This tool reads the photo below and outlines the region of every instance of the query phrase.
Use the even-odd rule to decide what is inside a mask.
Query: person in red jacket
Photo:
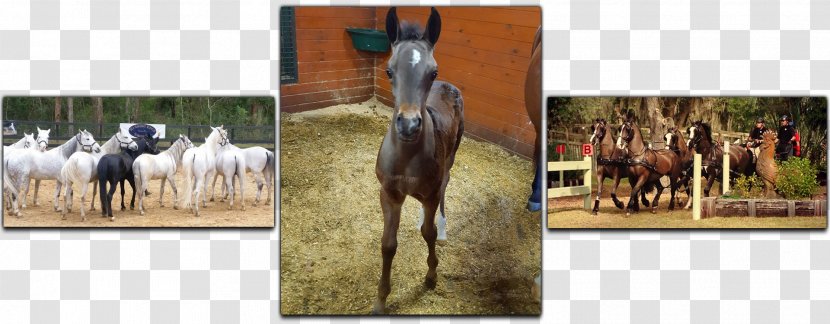
[[[795,127],[794,122],[790,122],[790,124],[794,131],[794,135],[793,154],[796,157],[801,157],[800,132]]]

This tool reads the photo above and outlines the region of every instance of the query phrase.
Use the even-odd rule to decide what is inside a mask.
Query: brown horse
[[[664,176],[669,176],[671,197],[669,205],[669,211],[674,209],[677,184],[680,174],[680,157],[669,149],[654,150],[646,147],[639,129],[633,118],[629,117],[622,125],[617,143],[618,147],[626,151],[629,181],[632,185],[632,191],[625,214],[629,216],[636,202],[637,195],[641,190],[656,186],[657,191],[651,205],[652,213],[656,213],[660,196],[664,188],[659,180]]]
[[[419,26],[405,23],[400,24],[394,7],[387,12],[386,31],[393,48],[386,71],[391,81],[395,104],[392,120],[379,150],[376,166],[376,174],[380,184],[380,200],[383,213],[384,229],[381,241],[383,262],[377,298],[372,312],[377,314],[385,312],[387,297],[391,290],[390,277],[392,262],[397,250],[397,234],[400,222],[401,207],[406,197],[411,196],[421,202],[423,221],[420,229],[428,248],[428,269],[425,280],[425,287],[432,289],[436,286],[438,260],[435,250],[436,239],[446,240],[444,205],[445,190],[449,180],[450,172],[463,132],[463,101],[459,90],[449,83],[437,81],[437,65],[433,57],[434,47],[440,34],[441,20],[437,10],[433,7],[423,33]],[[440,203],[441,214],[436,232],[435,216]]]
[[[535,138],[533,159],[534,163],[535,171],[534,179],[532,185],[532,191],[527,203],[527,209],[532,212],[541,210],[542,190],[541,184],[543,162],[540,161],[541,155],[541,114],[542,110],[541,93],[541,66],[542,58],[541,35],[541,25],[535,35],[532,47],[532,52],[530,64],[526,75],[525,86],[525,107],[529,117],[534,127],[536,136]]]
[[[716,180],[720,182],[722,178],[723,154],[723,147],[718,143],[712,139],[711,128],[709,124],[701,121],[695,121],[689,129],[689,147],[695,150],[702,155],[704,175],[707,179],[707,184],[704,190],[704,196],[708,197],[712,186]],[[740,175],[751,175],[755,172],[755,168],[748,150],[740,145],[730,145],[730,181]]]
[[[677,188],[679,191],[680,186],[684,186],[687,196],[691,198],[691,187],[689,184],[692,176],[695,150],[688,147],[686,141],[683,136],[681,131],[676,127],[670,127],[665,136],[665,142],[668,148],[676,153],[680,159],[681,167],[681,177],[677,184]],[[684,208],[691,208],[691,199],[688,199]]]
[[[625,152],[616,146],[610,133],[611,128],[604,119],[596,119],[592,127],[592,135],[590,139],[591,144],[595,146],[599,146],[596,171],[597,183],[597,194],[592,211],[592,215],[597,215],[599,208],[599,203],[604,179],[610,176],[613,180],[613,184],[610,195],[616,207],[620,209],[624,209],[624,204],[617,197],[616,192],[621,178],[627,176],[627,168],[624,166]],[[645,191],[641,191],[641,199],[644,206],[649,207],[649,203],[646,198]]]

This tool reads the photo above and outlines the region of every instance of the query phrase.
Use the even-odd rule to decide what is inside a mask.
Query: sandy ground
[[[219,202],[222,177],[217,180],[216,188],[216,201],[207,203],[207,208],[201,209],[201,217],[196,217],[187,210],[173,210],[173,194],[169,183],[165,183],[164,207],[159,207],[160,180],[151,180],[149,188],[151,195],[144,200],[145,216],[141,216],[138,211],[138,195],[136,195],[135,210],[130,210],[129,205],[133,189],[125,181],[125,211],[120,211],[120,184],[112,200],[113,212],[116,221],[110,221],[108,217],[101,217],[101,207],[99,194],[95,199],[95,211],[88,211],[93,188],[91,183],[88,188],[85,209],[87,213],[87,221],[81,221],[80,208],[80,185],[74,184],[73,204],[71,212],[67,214],[66,220],[62,220],[60,213],[52,210],[55,187],[55,180],[42,180],[39,192],[39,207],[32,206],[32,200],[34,193],[34,181],[31,182],[28,199],[29,206],[22,210],[24,216],[18,217],[3,214],[4,227],[274,227],[275,202],[273,197],[271,205],[264,205],[267,198],[267,186],[263,186],[261,201],[257,207],[252,206],[256,196],[256,183],[252,174],[246,173],[245,195],[246,211],[241,211],[237,192],[235,199],[234,210],[227,210],[228,202]],[[180,200],[183,194],[184,180],[180,172],[176,173],[176,181]],[[63,206],[64,192],[62,188],[58,206]],[[273,190],[277,190],[275,185]]]
[[[641,206],[640,212],[625,218],[625,211],[615,207],[610,197],[611,180],[605,180],[598,216],[591,215],[590,210],[583,209],[583,199],[579,196],[550,199],[548,205],[547,228],[567,228],[571,229],[588,228],[826,228],[828,217],[716,217],[693,221],[691,209],[682,209],[682,205],[673,211],[668,211],[668,204],[670,197],[668,189],[664,191],[659,202],[656,215],[651,213],[651,208]],[[630,192],[630,186],[624,178],[617,191],[618,198],[624,203],[628,203]],[[719,182],[716,182],[709,196],[719,195]],[[685,193],[679,193],[683,203],[688,199]],[[653,192],[646,195],[650,202],[655,197]],[[596,189],[593,190],[591,198],[596,196]]]
[[[384,225],[378,195],[379,186],[374,170],[378,149],[389,123],[389,110],[376,101],[361,104],[335,107],[306,113],[281,115],[282,191],[281,196],[281,314],[369,314],[376,295],[381,269],[380,239]],[[447,190],[446,203],[448,242],[437,246],[439,262],[437,288],[428,291],[422,285],[427,269],[427,248],[416,225],[420,206],[414,198],[407,199],[402,209],[397,251],[392,270],[392,289],[387,305],[392,314],[540,314],[540,305],[531,294],[532,279],[541,273],[541,222],[539,213],[529,213],[524,209],[533,175],[531,162],[512,155],[493,145],[465,139],[458,152]]]

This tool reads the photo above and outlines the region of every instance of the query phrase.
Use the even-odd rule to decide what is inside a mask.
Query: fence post
[[[729,152],[730,149],[730,145],[728,141],[724,141],[724,151],[723,160],[722,167],[723,165],[722,172],[723,173],[722,180],[722,187],[723,189],[721,195],[725,194],[730,191],[730,156]]]
[[[565,183],[564,175],[564,171],[560,171],[559,173],[560,177],[559,182],[559,186],[560,188],[565,187],[564,183]],[[564,152],[561,154],[559,154],[559,161],[562,162],[564,161]]]
[[[701,158],[701,154],[694,154],[693,177],[693,189],[692,187],[693,195],[693,220],[701,220],[701,169],[702,165]]]
[[[584,207],[586,210],[592,208],[591,192],[592,184],[592,179],[593,173],[591,167],[590,167],[585,170],[583,178],[583,185],[588,187],[589,191],[583,198],[584,200]],[[586,156],[582,159],[590,165],[588,166],[593,166],[592,161],[593,160],[591,156]]]

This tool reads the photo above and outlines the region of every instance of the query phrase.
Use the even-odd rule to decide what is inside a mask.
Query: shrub
[[[748,177],[744,175],[740,175],[736,180],[733,189],[733,194],[740,198],[761,198],[764,196],[763,191],[763,181],[757,175],[753,175]]]
[[[815,168],[811,165],[809,160],[802,158],[792,157],[778,166],[778,173],[776,179],[776,188],[778,192],[788,199],[796,199],[809,198],[815,193],[818,188],[818,184],[816,180],[816,175]]]

